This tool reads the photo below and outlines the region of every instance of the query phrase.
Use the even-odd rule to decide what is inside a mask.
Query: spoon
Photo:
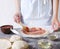
[[[29,28],[26,26],[21,22],[19,24],[21,25],[24,31],[29,32]]]

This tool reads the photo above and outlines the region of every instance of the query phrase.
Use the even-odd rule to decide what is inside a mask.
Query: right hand
[[[18,13],[16,13],[14,17],[14,21],[17,23],[20,23],[21,19],[21,15]]]

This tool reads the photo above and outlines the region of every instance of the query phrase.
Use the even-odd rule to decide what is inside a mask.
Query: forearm
[[[15,11],[16,13],[20,12],[20,4],[21,6],[20,0],[13,0],[15,1],[15,5],[16,9],[15,7],[16,10]]]
[[[53,0],[53,18],[54,18],[58,19],[58,10],[59,4],[59,0]]]

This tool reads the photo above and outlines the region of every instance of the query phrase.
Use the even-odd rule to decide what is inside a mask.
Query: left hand
[[[52,27],[54,30],[58,30],[60,27],[60,23],[58,19],[54,18],[52,21]]]

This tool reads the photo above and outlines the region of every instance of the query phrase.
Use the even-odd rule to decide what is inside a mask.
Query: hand
[[[18,13],[16,13],[14,17],[14,21],[17,23],[20,23],[21,17],[22,16]]]
[[[54,18],[52,22],[52,27],[54,30],[58,30],[60,27],[60,23],[58,19]]]

